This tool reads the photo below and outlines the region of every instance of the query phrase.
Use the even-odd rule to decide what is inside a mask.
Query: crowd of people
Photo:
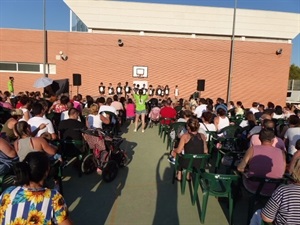
[[[182,131],[177,144],[171,153],[173,157],[184,152],[201,154],[208,153],[207,144],[209,140],[208,131],[219,132],[233,123],[232,118],[242,118],[233,122],[242,127],[249,144],[249,148],[239,166],[238,170],[249,175],[255,175],[276,178],[282,177],[288,163],[289,172],[295,176],[298,183],[299,164],[300,122],[300,109],[298,105],[275,106],[272,102],[268,102],[266,107],[254,101],[251,108],[245,109],[241,101],[225,103],[223,99],[219,98],[215,102],[209,98],[203,98],[195,99],[194,94],[188,99],[178,99],[179,95],[178,87],[175,88],[175,99],[169,97],[170,90],[168,86],[158,86],[155,92],[150,84],[149,89],[137,86],[130,88],[127,83],[123,88],[119,83],[115,92],[108,89],[109,96],[105,96],[105,87],[102,83],[99,88],[100,96],[96,99],[88,95],[83,98],[81,94],[74,95],[72,99],[67,95],[41,97],[41,92],[27,92],[12,96],[12,91],[0,92],[0,109],[10,115],[2,118],[3,127],[1,131],[0,146],[0,175],[6,173],[16,166],[18,186],[7,190],[1,195],[0,200],[5,206],[0,209],[0,224],[17,220],[22,214],[14,214],[14,218],[6,217],[12,209],[16,192],[22,193],[30,191],[42,190],[45,202],[52,198],[63,199],[57,192],[52,191],[47,194],[48,190],[43,187],[43,181],[48,171],[48,167],[38,171],[28,169],[40,165],[36,159],[44,160],[46,155],[48,159],[59,157],[56,147],[50,144],[54,140],[65,139],[78,140],[82,138],[81,130],[85,128],[104,128],[112,124],[116,127],[117,134],[121,125],[126,122],[134,124],[133,132],[138,132],[140,126],[142,133],[146,133],[146,129],[160,123],[167,125],[173,121],[186,122],[186,129]],[[60,216],[56,220],[58,224],[71,224],[66,213],[66,207],[64,203],[58,202],[55,206],[59,211]],[[262,218],[266,221],[278,219],[270,212],[275,209],[271,207],[262,210]],[[244,178],[244,185],[248,191],[254,192],[257,186]],[[278,193],[285,190],[275,191],[270,187],[266,187],[265,194]],[[182,179],[180,171],[186,167],[185,162],[181,162],[181,169],[177,175],[177,181]],[[164,95],[156,94],[158,90],[163,90]],[[278,198],[272,197],[272,201],[278,202]],[[279,220],[284,221],[286,214]],[[280,204],[276,209],[281,211]],[[161,120],[167,117],[171,120]],[[124,90],[126,95],[122,96]],[[20,168],[24,169],[20,173]]]

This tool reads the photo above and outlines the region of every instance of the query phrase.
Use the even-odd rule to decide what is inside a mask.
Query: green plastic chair
[[[201,213],[200,219],[202,224],[204,223],[205,219],[208,200],[209,196],[221,197],[225,197],[228,198],[229,202],[229,224],[231,225],[232,223],[233,205],[233,201],[232,186],[233,182],[237,182],[239,178],[239,176],[235,175],[229,175],[217,174],[209,173],[202,171],[201,173],[197,175],[199,180],[200,177],[200,182],[195,181],[194,186],[194,193],[198,194],[197,193],[198,188],[200,183],[200,185],[202,190],[203,196],[202,204]],[[195,204],[195,202],[197,195],[193,195],[193,202],[191,203]]]
[[[60,146],[61,153],[64,163],[65,161],[64,167],[68,166],[70,164],[74,161],[77,160],[78,162],[78,175],[81,176],[82,174],[81,167],[82,161],[85,155],[89,153],[89,149],[87,146],[86,142],[82,139],[83,140],[60,140],[59,144]]]
[[[181,127],[184,128],[186,127],[186,122],[175,122],[170,125],[170,128],[169,135],[167,135],[167,151],[170,147],[170,150],[173,150],[176,138],[178,137],[178,132],[182,131],[181,130]],[[175,139],[172,139],[170,135],[173,130],[175,133]]]
[[[208,136],[208,143],[207,141],[209,153],[211,155],[213,151],[213,150],[215,147],[215,143],[217,140],[217,131],[205,131]]]
[[[175,122],[175,118],[160,118],[159,127],[159,134],[162,139],[163,136],[163,143],[165,143],[165,139],[166,139],[168,133],[169,135],[170,131],[170,125]]]
[[[175,164],[173,176],[172,183],[174,183],[178,169],[179,163],[179,158],[181,157],[186,160],[189,160],[188,167],[182,171],[181,191],[181,194],[184,194],[186,186],[187,178],[186,180],[187,174],[188,173],[194,173],[194,175],[197,171],[197,170],[194,166],[193,168],[193,163],[195,159],[201,159],[201,164],[200,162],[199,168],[200,170],[205,169],[206,164],[210,156],[209,154],[189,154],[179,155],[177,154],[175,162]]]
[[[236,115],[232,117],[230,117],[230,122],[231,122],[238,126],[244,119],[244,115],[243,115],[237,114],[239,115]]]
[[[242,128],[236,125],[230,125],[226,127],[225,127],[220,131],[217,133],[223,135],[221,136],[216,139],[221,145],[217,152],[217,158],[215,164],[215,174],[218,171],[222,157],[222,156],[233,153],[237,153],[238,151],[237,147],[238,135],[241,134],[242,130]]]

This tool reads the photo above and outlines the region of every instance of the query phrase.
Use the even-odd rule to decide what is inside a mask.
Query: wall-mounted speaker
[[[81,86],[81,74],[73,74],[73,86]]]
[[[204,91],[205,89],[205,80],[203,80],[199,79],[197,82],[197,91]]]

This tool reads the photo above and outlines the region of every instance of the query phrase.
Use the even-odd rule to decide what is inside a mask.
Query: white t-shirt
[[[288,150],[288,154],[294,155],[293,154],[298,150],[295,147],[296,142],[300,139],[300,127],[291,127],[289,128],[288,128],[284,136],[285,139],[288,139],[289,143]]]
[[[37,137],[42,136],[40,135],[46,132],[51,133],[49,134],[53,134],[55,133],[52,122],[48,119],[41,117],[36,116],[31,118],[28,121],[28,123],[31,127],[31,131],[33,131],[37,129],[42,123],[47,124],[45,128],[41,130],[39,130],[36,136]]]
[[[197,106],[194,112],[194,114],[198,115],[197,116],[197,118],[201,118],[203,112],[206,111],[207,105],[206,104],[202,104],[198,106]]]
[[[102,105],[99,110],[99,114],[104,111],[108,111],[113,113],[117,115],[117,112],[115,108],[111,106],[106,105]]]
[[[101,128],[102,130],[102,122],[100,118],[100,117],[99,113],[98,115],[89,114],[87,117],[87,119],[89,126],[88,128]]]
[[[279,115],[274,113],[272,115],[272,119],[284,119],[284,114]]]
[[[30,112],[29,112],[27,108],[20,108],[23,112],[23,117],[18,121],[26,121],[24,117],[24,115],[27,111],[29,114],[29,118],[31,118],[32,117]]]
[[[124,110],[122,103],[117,101],[113,101],[111,104],[111,106],[115,108],[117,110]]]
[[[248,110],[250,111],[254,114],[258,112],[259,112],[258,108],[255,108],[253,107]]]
[[[177,87],[175,90],[175,96],[177,97],[179,94],[179,89]]]
[[[226,127],[230,125],[230,121],[229,121],[228,117],[223,118],[219,117],[219,121],[217,130],[219,131]]]
[[[206,136],[206,140],[209,141],[209,134],[205,132],[208,131],[216,131],[216,129],[215,125],[211,123],[209,124],[205,124],[205,125],[202,123],[200,123],[200,126],[198,132],[201,133],[202,133]]]

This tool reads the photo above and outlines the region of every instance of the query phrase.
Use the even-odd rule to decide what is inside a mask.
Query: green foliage
[[[294,64],[293,63],[290,67],[289,78],[290,79],[300,80],[300,68]]]

